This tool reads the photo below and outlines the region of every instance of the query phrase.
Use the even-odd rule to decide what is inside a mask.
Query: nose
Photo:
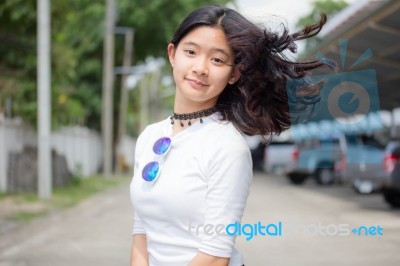
[[[208,64],[207,66],[208,60],[205,58],[199,58],[193,63],[192,70],[193,72],[200,76],[203,75],[208,75]]]

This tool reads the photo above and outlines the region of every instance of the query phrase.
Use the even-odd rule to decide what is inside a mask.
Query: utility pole
[[[38,61],[37,70],[38,118],[38,193],[40,198],[45,199],[49,199],[52,194],[52,172],[51,149],[50,136],[51,138],[51,92],[50,88],[51,84],[50,55],[50,5],[49,0],[37,0],[37,8],[38,12],[37,19],[37,30],[38,34],[37,55]]]
[[[150,113],[151,121],[149,122],[152,122],[160,120],[162,113],[161,115],[160,100],[160,87],[161,71],[161,67],[157,67],[155,71],[152,73],[151,77],[151,81],[149,90],[151,95],[150,96]]]
[[[149,92],[148,88],[149,86],[150,80],[149,74],[146,74],[143,78],[140,83],[140,132],[142,132],[148,124],[149,118]]]
[[[102,101],[102,122],[103,156],[103,175],[106,177],[111,177],[112,173],[112,163],[113,132],[113,95],[114,73],[114,35],[115,17],[116,5],[115,0],[106,0],[106,24],[104,44],[103,55],[103,78]]]
[[[119,119],[118,123],[117,140],[117,145],[119,146],[126,131],[126,124],[125,124],[128,102],[128,91],[126,81],[129,73],[121,74],[121,83],[120,102]],[[118,34],[119,33],[124,34],[125,38],[124,49],[123,64],[123,68],[127,68],[131,67],[132,63],[134,32],[132,28],[126,28],[119,27],[114,31]],[[120,154],[117,153],[117,167],[119,172],[122,171],[121,167],[122,163],[121,161]]]

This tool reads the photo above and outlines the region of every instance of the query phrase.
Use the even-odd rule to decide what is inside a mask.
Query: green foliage
[[[22,212],[15,213],[7,217],[8,220],[19,222],[28,222],[36,218],[43,216],[43,215],[47,213],[44,211],[20,211]]]
[[[75,176],[69,186],[56,188],[54,189],[52,198],[49,200],[40,200],[36,194],[14,194],[12,195],[0,193],[0,206],[3,201],[7,201],[12,207],[5,213],[0,213],[0,221],[4,218],[7,220],[18,222],[26,222],[41,216],[45,215],[51,211],[56,209],[72,207],[73,206],[97,193],[100,193],[110,188],[120,185],[126,185],[130,182],[130,177],[120,176],[115,176],[112,178],[106,179],[100,176],[94,176],[82,179]],[[5,218],[1,216],[5,214]]]
[[[183,18],[191,11],[196,8],[208,4],[224,4],[230,1],[224,0],[211,1],[209,0],[175,0],[171,1],[161,0],[151,0],[153,1],[143,0],[132,1],[126,0],[121,0],[119,3],[119,25],[128,25],[135,28],[136,50],[137,60],[143,60],[146,55],[161,56],[166,56],[166,47],[174,32]]]
[[[348,5],[346,1],[342,0],[318,0],[314,2],[313,3],[313,8],[310,14],[307,15],[299,19],[296,26],[299,27],[304,27],[307,25],[313,24],[317,21],[318,21],[321,13],[324,13],[329,17],[327,18],[331,17],[338,12],[344,8]]]
[[[55,188],[54,190],[54,194],[51,200],[51,205],[58,207],[70,207],[95,194],[104,191],[109,188],[114,187],[118,185],[125,184],[129,182],[129,178],[127,177],[116,176],[112,178],[107,179],[103,177],[99,176],[94,176],[89,178],[79,179],[78,177],[74,177],[74,180],[71,185],[67,187]]]
[[[105,0],[58,0],[51,2],[51,32],[52,110],[53,126],[65,125],[71,122],[85,124],[99,129],[101,110],[102,66],[105,6]],[[0,5],[0,112],[5,109],[5,99],[12,99],[12,114],[23,118],[25,122],[36,125],[37,102],[36,73],[36,21],[37,17],[36,0],[3,0]],[[175,0],[171,1],[163,0],[118,0],[118,17],[117,26],[131,27],[135,29],[135,61],[138,62],[150,55],[157,56],[165,56],[167,44],[180,21],[194,8],[210,3],[217,4],[225,4],[228,0],[209,1],[205,0]],[[116,49],[115,66],[122,65],[123,38],[116,35]],[[118,108],[118,101],[115,105],[116,113]]]
[[[313,2],[313,8],[311,12],[307,15],[299,19],[296,26],[300,28],[304,28],[305,26],[317,23],[319,21],[321,13],[325,13],[329,19],[337,13],[346,7],[347,7],[348,3],[344,0],[317,0]],[[311,39],[307,39],[306,46],[306,51],[315,48],[317,44],[321,41],[317,36]]]

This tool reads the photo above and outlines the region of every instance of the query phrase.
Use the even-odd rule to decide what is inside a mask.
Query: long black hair
[[[280,34],[268,31],[253,23],[234,10],[226,7],[212,5],[199,8],[188,15],[181,24],[175,33],[171,41],[176,47],[179,43],[189,32],[198,27],[203,26],[217,27],[221,28],[227,37],[228,43],[234,54],[234,64],[241,73],[239,80],[233,84],[228,84],[219,97],[216,106],[217,110],[222,114],[224,120],[230,121],[242,132],[248,135],[270,135],[274,133],[278,134],[290,127],[291,123],[289,104],[297,104],[296,108],[300,113],[308,105],[314,104],[318,101],[320,85],[303,83],[301,88],[292,88],[292,93],[286,89],[287,80],[302,78],[309,74],[310,70],[326,65],[333,67],[332,62],[328,60],[321,61],[295,62],[286,58],[282,52],[287,49],[295,54],[297,45],[293,42],[315,36],[326,22],[326,17],[323,13],[319,22],[293,34],[289,34],[285,26]]]

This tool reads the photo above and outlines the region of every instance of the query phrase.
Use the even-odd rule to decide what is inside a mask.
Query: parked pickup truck
[[[293,154],[296,148],[295,143],[288,141],[283,141],[281,142],[273,141],[266,146],[264,152],[264,170],[268,173],[272,173],[282,175],[286,173],[290,170],[293,165]]]
[[[340,177],[339,173],[336,171],[344,156],[344,147],[343,149],[344,136],[332,136],[330,137],[309,139],[302,142],[297,143],[296,148],[292,155],[293,159],[293,163],[291,168],[286,175],[291,182],[298,185],[303,183],[308,177],[314,177],[318,184],[326,185],[331,184]]]
[[[368,135],[364,134],[342,135],[320,139],[313,139],[302,142],[297,145],[298,149],[294,154],[294,159],[295,163],[292,169],[288,172],[287,176],[292,183],[297,184],[301,184],[309,177],[314,177],[317,183],[324,185],[332,184],[336,180],[343,182],[350,183],[355,191],[359,193],[366,194],[381,190],[385,179],[388,175],[385,171],[383,164],[385,152],[385,140],[377,133]]]

